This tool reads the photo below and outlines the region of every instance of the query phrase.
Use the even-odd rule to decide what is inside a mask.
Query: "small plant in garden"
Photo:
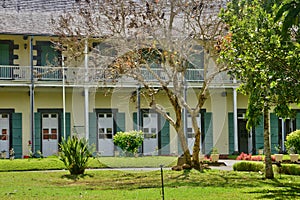
[[[263,171],[264,167],[264,164],[260,162],[250,162],[246,161],[248,162],[239,162],[234,164],[233,166],[233,170],[236,171],[252,171],[256,172]]]
[[[280,170],[280,173],[284,174],[293,175],[300,175],[300,166],[293,164],[283,164],[280,169],[278,167],[278,170]]]
[[[215,147],[213,147],[211,153],[212,154],[218,154],[218,149]]]
[[[290,152],[291,153],[299,153],[300,151],[300,130],[295,130],[297,131],[292,132],[286,137],[286,141],[285,144],[287,148]],[[291,152],[292,151],[294,152]]]
[[[262,156],[252,156],[252,154],[247,154],[242,152],[236,159],[237,160],[242,160],[257,161],[262,161]]]
[[[113,140],[115,145],[119,146],[125,153],[127,156],[130,155],[137,153],[139,146],[141,146],[143,142],[144,139],[142,131],[132,131],[128,132],[119,132],[116,134],[114,136]]]
[[[262,161],[262,156],[252,156],[251,159],[251,161]]]
[[[238,160],[251,160],[252,155],[251,154],[247,154],[243,152],[235,159]]]
[[[72,136],[70,139],[70,136],[67,140],[63,139],[60,145],[61,152],[59,158],[64,164],[69,171],[71,175],[75,175],[84,174],[85,169],[86,169],[89,158],[91,154],[88,148],[88,143],[86,139],[77,137],[78,136]]]

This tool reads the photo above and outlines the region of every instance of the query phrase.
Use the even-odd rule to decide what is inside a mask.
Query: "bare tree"
[[[85,41],[94,42],[94,47],[90,57],[89,67],[102,71],[100,83],[115,82],[124,77],[130,78],[138,82],[143,88],[144,95],[149,99],[149,106],[162,115],[176,130],[184,152],[185,164],[200,170],[199,157],[201,132],[197,122],[196,117],[209,95],[208,92],[209,86],[217,74],[227,70],[225,66],[219,65],[207,65],[211,60],[216,62],[219,50],[218,43],[225,33],[224,25],[220,21],[217,15],[226,0],[205,0],[199,1],[177,0],[132,1],[112,0],[91,0],[89,1],[82,1],[77,4],[73,12],[68,12],[53,19],[52,23],[58,37],[58,47],[67,54],[68,58],[66,65],[82,62]],[[189,105],[182,93],[187,85],[186,77],[189,75],[188,68],[194,68],[200,70],[199,83],[201,88],[197,94],[197,105]],[[191,116],[195,137],[192,159],[190,155],[184,130],[182,109],[186,109]],[[161,93],[166,94],[175,114],[173,119],[155,98]],[[204,67],[198,65],[200,54],[204,54]]]

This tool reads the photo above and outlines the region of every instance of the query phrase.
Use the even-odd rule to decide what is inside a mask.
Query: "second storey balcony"
[[[74,67],[64,67],[66,68],[59,67],[37,66],[33,66],[33,69],[29,66],[12,66],[0,65],[0,86],[2,82],[3,83],[8,84],[12,86],[17,83],[21,82],[30,84],[32,80],[36,83],[44,85],[50,85],[54,82],[58,85],[62,85],[64,80],[64,84],[69,85],[97,85],[105,82],[112,84],[118,82],[123,84],[124,86],[129,85],[133,85],[137,83],[137,81],[125,75],[120,76],[116,80],[112,80],[111,76],[108,71],[101,68],[94,68]],[[146,69],[141,69],[141,73],[146,81],[149,82],[158,83],[158,81],[154,74],[156,74],[159,78],[166,81],[169,77],[163,69],[159,68],[154,68],[151,72]],[[186,69],[185,75],[187,82],[193,85],[200,85],[204,80],[204,69]],[[232,79],[224,72],[215,77],[213,83],[218,84],[232,84]]]

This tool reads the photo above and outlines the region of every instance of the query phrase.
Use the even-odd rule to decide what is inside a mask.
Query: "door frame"
[[[94,109],[94,111],[96,114],[96,125],[97,129],[96,134],[96,151],[99,151],[98,147],[99,145],[99,138],[98,131],[99,133],[98,121],[98,117],[99,113],[112,113],[113,115],[113,137],[117,132],[117,125],[116,120],[117,120],[116,116],[118,112],[118,109],[108,108],[101,108],[97,109]],[[116,145],[114,145],[114,152],[116,149]]]
[[[12,133],[13,135],[12,130],[12,114],[16,111],[13,109],[0,109],[0,113],[3,114],[1,113],[5,113],[9,114],[9,151],[12,147],[12,141],[13,137]],[[7,153],[9,153],[8,151]]]
[[[247,131],[249,135],[250,133],[250,138],[248,135],[247,146],[247,152],[243,152],[248,154],[250,153],[254,154],[256,153],[255,144],[255,131],[254,126],[251,130]],[[246,109],[238,109],[237,111],[238,115],[237,117],[238,125],[239,128],[239,119],[242,119],[246,121],[247,124],[246,111]],[[241,153],[240,146],[241,145],[240,140],[240,133],[238,129],[238,141],[239,153]],[[241,115],[242,113],[242,116],[238,116]]]
[[[61,123],[61,119],[63,111],[63,109],[54,108],[52,109],[37,109],[37,112],[41,114],[40,123],[41,127],[40,138],[41,136],[40,141],[41,148],[40,146],[40,148],[42,152],[43,146],[42,123],[42,117],[43,119],[42,115],[48,113],[57,113],[58,115],[58,128],[59,134],[57,135],[58,139],[58,145],[62,142],[61,137],[62,139],[62,133],[61,128],[62,130]],[[59,146],[58,147],[59,149]]]

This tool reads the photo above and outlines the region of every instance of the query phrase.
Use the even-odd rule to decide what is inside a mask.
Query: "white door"
[[[143,116],[143,128],[144,136],[143,147],[143,151],[144,155],[158,155],[158,117],[157,113],[144,113]]]
[[[56,113],[45,113],[43,114],[42,115],[42,152],[44,157],[59,153],[58,152],[58,139],[59,135],[58,128],[58,114]]]
[[[3,152],[5,152],[7,159],[9,156],[9,142],[10,138],[9,137],[10,134],[9,129],[10,131],[9,122],[9,114],[3,114],[5,113],[1,114],[0,115],[0,153]]]
[[[98,116],[98,150],[102,156],[113,156],[114,154],[114,150],[113,135],[114,131],[113,120],[113,114],[111,113],[99,113]]]
[[[187,121],[187,137],[188,147],[191,155],[193,151],[193,148],[195,140],[195,133],[192,126],[192,119],[190,114],[188,114]],[[201,131],[201,116],[199,113],[196,117],[197,122],[200,129]],[[202,149],[201,147],[201,143],[200,145],[200,149]]]

